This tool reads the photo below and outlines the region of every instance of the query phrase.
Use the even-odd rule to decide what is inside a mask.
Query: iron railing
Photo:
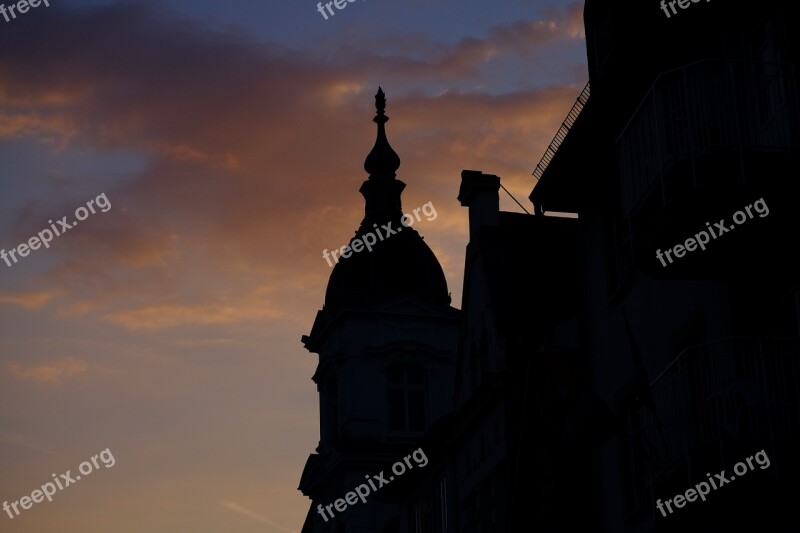
[[[569,112],[541,159],[532,173],[535,178],[539,180],[572,127],[588,101],[590,94],[590,86],[588,82]]]

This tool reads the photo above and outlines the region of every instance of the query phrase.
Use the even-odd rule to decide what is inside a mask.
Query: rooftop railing
[[[539,180],[577,119],[588,101],[590,94],[590,86],[588,82],[570,110],[544,154],[534,170],[532,174],[537,180]]]

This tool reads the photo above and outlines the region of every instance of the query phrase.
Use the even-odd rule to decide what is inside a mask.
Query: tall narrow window
[[[388,386],[388,419],[389,429],[393,431],[402,431],[419,432],[424,431],[426,420],[426,394],[424,370],[417,367],[402,365],[389,367],[387,376]]]

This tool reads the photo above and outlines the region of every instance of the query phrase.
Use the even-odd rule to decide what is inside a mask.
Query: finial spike
[[[366,159],[364,166],[365,170],[370,174],[370,179],[376,178],[393,179],[396,171],[400,165],[400,159],[389,144],[385,132],[385,123],[390,119],[385,114],[386,101],[385,94],[380,86],[375,96],[376,116],[372,119],[378,126],[377,136],[375,144],[372,150]]]
[[[375,97],[375,104],[378,115],[383,116],[385,112],[386,102],[385,94],[379,85],[379,89]]]

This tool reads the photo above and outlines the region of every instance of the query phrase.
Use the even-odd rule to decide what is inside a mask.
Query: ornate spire
[[[377,113],[373,120],[378,125],[376,142],[366,159],[364,164],[364,168],[369,175],[369,179],[393,179],[397,170],[400,165],[400,161],[399,157],[389,144],[385,131],[385,124],[389,119],[385,114],[386,101],[384,92],[380,86],[375,98],[375,102]]]

